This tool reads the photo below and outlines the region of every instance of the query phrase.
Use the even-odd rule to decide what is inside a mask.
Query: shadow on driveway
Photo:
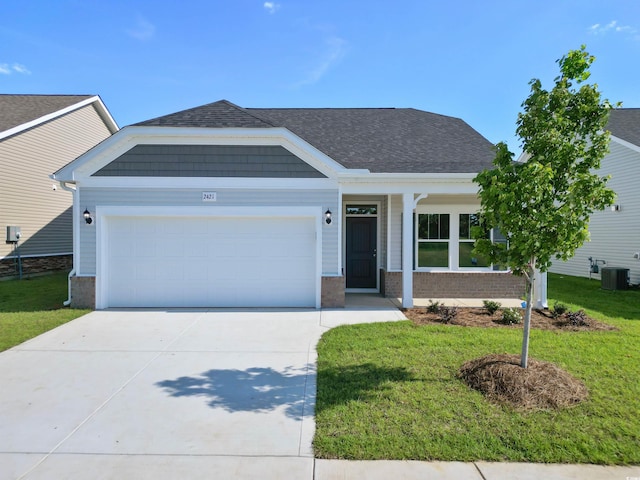
[[[283,372],[268,368],[255,367],[242,370],[235,369],[209,370],[198,376],[180,377],[174,380],[165,380],[155,384],[174,397],[203,397],[208,399],[208,405],[212,408],[221,408],[228,412],[243,412],[247,411],[265,413],[271,412],[281,406],[285,406],[284,414],[289,418],[300,421],[303,419],[303,410],[306,402],[307,411],[313,412],[315,393],[315,385],[311,395],[305,396],[308,377],[315,374],[315,365],[308,364],[303,368],[286,367]]]

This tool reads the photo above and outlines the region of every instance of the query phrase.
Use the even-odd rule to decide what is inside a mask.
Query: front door
[[[352,217],[346,216],[346,288],[364,288],[368,289],[377,287],[377,217]]]

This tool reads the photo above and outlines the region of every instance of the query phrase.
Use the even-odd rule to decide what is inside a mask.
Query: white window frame
[[[415,271],[434,272],[449,272],[453,271],[468,272],[505,272],[505,270],[494,270],[493,265],[485,267],[459,267],[459,247],[460,241],[459,234],[460,214],[473,214],[479,212],[480,206],[471,204],[459,205],[418,205],[415,210],[414,231],[414,247]],[[439,240],[449,242],[448,261],[449,267],[420,267],[418,264],[418,257],[419,235],[418,227],[419,217],[422,214],[449,214],[449,240]]]

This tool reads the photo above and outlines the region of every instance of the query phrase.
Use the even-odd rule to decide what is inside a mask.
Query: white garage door
[[[109,217],[106,233],[106,248],[102,250],[107,259],[103,263],[105,287],[104,293],[107,307],[316,307],[316,252],[315,219],[305,217]]]

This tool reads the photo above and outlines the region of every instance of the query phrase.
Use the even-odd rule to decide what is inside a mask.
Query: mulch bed
[[[547,330],[570,331],[607,331],[618,330],[614,327],[585,316],[586,325],[572,325],[565,315],[554,319],[549,311],[532,310],[531,328]],[[522,323],[509,325],[501,322],[501,310],[491,315],[482,308],[457,307],[457,316],[446,324],[470,327],[494,327],[522,329]],[[424,308],[402,309],[405,316],[417,325],[440,324],[444,323],[438,314],[430,313]]]
[[[458,375],[466,384],[484,394],[488,400],[501,404],[508,404],[517,409],[525,410],[558,409],[574,406],[588,397],[588,390],[584,384],[554,364],[529,358],[527,369],[523,369],[520,365],[520,355],[493,354],[466,362],[460,367]]]

